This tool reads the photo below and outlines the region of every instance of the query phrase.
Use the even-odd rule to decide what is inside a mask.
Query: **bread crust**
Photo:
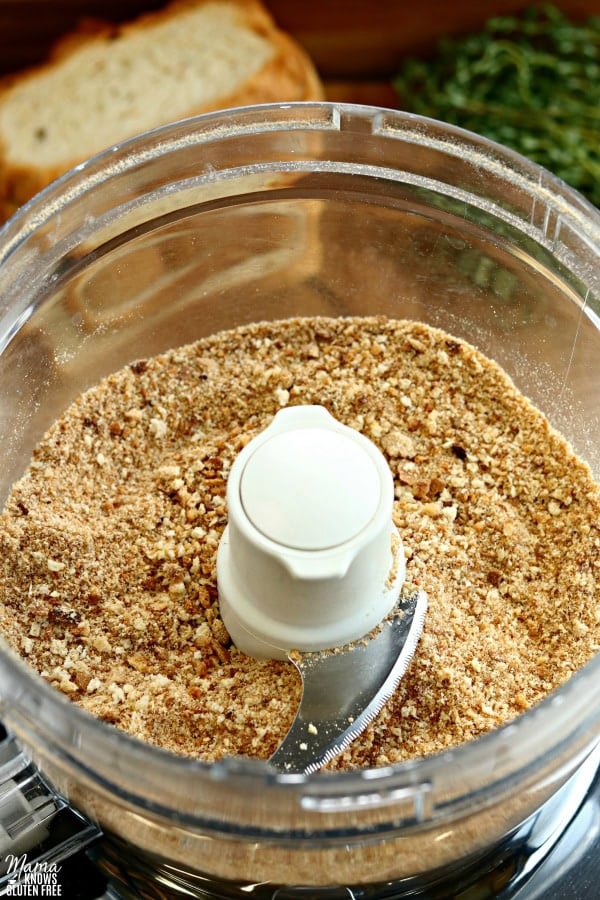
[[[236,8],[236,16],[243,26],[269,41],[274,49],[272,57],[233,91],[218,98],[212,103],[192,107],[185,113],[188,117],[216,110],[259,103],[319,100],[324,98],[323,88],[318,75],[308,55],[290,36],[278,29],[271,16],[258,0],[173,0],[161,10],[145,13],[130,22],[119,24],[90,18],[82,20],[77,29],[62,37],[53,46],[45,63],[0,78],[0,108],[13,89],[30,79],[42,79],[70,56],[94,45],[105,43],[108,54],[111,42],[117,39],[126,40],[130,36],[175,17],[188,10],[215,3]],[[32,166],[11,158],[5,139],[0,130],[0,223],[4,221],[24,203],[52,181],[85,159],[74,148],[71,158],[62,160],[60,165]],[[130,137],[135,133],[124,127],[121,140]],[[155,127],[168,121],[157,117]]]

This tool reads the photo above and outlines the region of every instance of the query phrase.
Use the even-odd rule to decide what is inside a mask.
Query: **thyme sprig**
[[[394,81],[401,104],[411,111],[458,125],[497,141],[541,164],[585,195],[595,205],[600,206],[600,16],[593,16],[581,22],[571,21],[553,5],[528,7],[519,16],[499,16],[489,19],[481,31],[464,37],[442,39],[430,59],[407,58]]]

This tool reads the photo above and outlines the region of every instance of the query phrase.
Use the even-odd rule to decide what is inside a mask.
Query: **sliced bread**
[[[259,0],[176,0],[162,10],[146,14],[127,24],[89,23],[62,39],[54,48],[48,62],[26,72],[9,76],[0,83],[0,221],[52,180],[90,156],[126,138],[165,123],[212,110],[254,103],[319,99],[324,95],[317,73],[303,49],[277,27]]]

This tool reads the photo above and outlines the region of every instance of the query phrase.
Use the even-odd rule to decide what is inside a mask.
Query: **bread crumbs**
[[[12,647],[52,685],[100,719],[166,750],[210,761],[233,753],[268,758],[285,735],[299,702],[299,681],[293,664],[250,659],[232,647],[219,613],[215,568],[217,546],[227,519],[224,487],[236,454],[287,404],[321,404],[340,421],[364,433],[384,452],[395,480],[394,520],[404,540],[408,583],[429,593],[429,610],[417,654],[391,700],[361,736],[330,767],[343,768],[384,765],[440,751],[477,737],[532,707],[593,657],[600,645],[600,491],[589,470],[498,367],[465,342],[424,324],[378,318],[302,318],[245,326],[125,367],[80,397],[43,438],[24,477],[15,485],[0,521],[0,628]]]

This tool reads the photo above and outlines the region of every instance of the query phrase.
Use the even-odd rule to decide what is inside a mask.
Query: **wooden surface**
[[[263,0],[279,25],[293,35],[308,50],[326,84],[328,95],[331,99],[392,105],[394,96],[389,86],[389,77],[394,74],[403,55],[428,52],[440,36],[460,33],[479,28],[490,14],[515,12],[528,4],[528,0],[494,0],[479,2],[472,0]],[[81,16],[107,18],[117,21],[133,17],[140,12],[165,5],[163,0],[14,0],[0,0],[0,73],[11,72],[43,60],[56,37],[75,27]],[[556,0],[556,4],[574,18],[600,13],[600,0]]]

